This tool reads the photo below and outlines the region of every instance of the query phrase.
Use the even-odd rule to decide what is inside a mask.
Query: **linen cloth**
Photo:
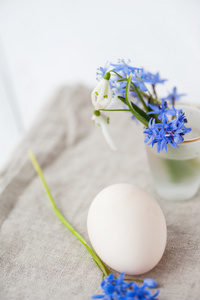
[[[199,300],[200,294],[200,205],[199,192],[192,200],[175,203],[163,200],[155,194],[151,175],[147,162],[141,127],[133,122],[127,113],[112,113],[110,128],[118,146],[118,151],[112,152],[104,140],[100,128],[91,123],[91,116],[93,110],[90,99],[90,89],[80,85],[78,86],[68,86],[61,88],[52,100],[48,103],[30,131],[26,135],[18,147],[7,165],[0,175],[0,288],[0,300],[36,299],[87,300],[93,295],[100,292],[99,286],[102,278],[101,274],[89,254],[83,246],[60,221],[55,214],[39,180],[29,160],[27,153],[30,149],[34,152],[43,170],[47,183],[60,210],[68,220],[85,238],[89,242],[86,225],[87,215],[90,204],[97,193],[110,184],[125,182],[138,185],[154,196],[159,203],[165,215],[168,229],[168,238],[166,250],[163,257],[158,266],[148,273],[137,277],[142,278],[150,277],[158,281],[161,290],[159,299],[166,300]]]

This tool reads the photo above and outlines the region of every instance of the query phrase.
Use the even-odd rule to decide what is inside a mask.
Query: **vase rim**
[[[183,141],[182,144],[191,143],[192,142],[199,141],[200,139],[200,137],[195,137],[197,138],[194,138],[186,140]]]

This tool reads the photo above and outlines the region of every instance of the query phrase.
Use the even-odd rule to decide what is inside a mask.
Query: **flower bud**
[[[112,100],[112,95],[109,83],[109,80],[103,78],[93,91],[91,95],[92,102],[95,108],[95,110],[106,109],[111,102]],[[106,74],[108,74],[107,72]]]

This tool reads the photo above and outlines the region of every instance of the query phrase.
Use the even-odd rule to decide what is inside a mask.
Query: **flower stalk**
[[[33,154],[30,150],[28,154],[33,166],[41,181],[47,196],[48,197],[57,216],[60,220],[71,232],[84,246],[85,247],[92,257],[97,266],[104,276],[108,276],[110,273],[109,269],[107,267],[97,255],[91,247],[89,246],[85,240],[75,229],[65,218],[61,213],[58,208],[55,202],[48,186],[45,179],[41,168],[34,154]]]
[[[113,111],[132,111],[129,109],[100,109],[100,111],[110,111],[108,112]]]

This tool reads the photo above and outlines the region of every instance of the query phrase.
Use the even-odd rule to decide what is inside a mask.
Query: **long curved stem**
[[[129,109],[99,109],[99,111],[132,111]]]
[[[123,78],[121,75],[113,70],[108,71],[111,72],[112,72],[118,76],[118,77]]]
[[[148,116],[142,110],[130,101],[130,89],[132,78],[132,77],[133,76],[129,75],[126,87],[125,95],[126,97],[126,103],[134,116],[142,123],[146,126],[144,127],[148,127],[148,122],[146,118]]]
[[[94,251],[87,243],[83,237],[78,233],[64,217],[60,212],[56,205],[48,186],[43,175],[43,173],[36,158],[32,152],[30,150],[29,152],[29,157],[43,185],[45,191],[51,203],[56,214],[60,220],[71,232],[71,233],[75,235],[80,242],[84,245],[87,250],[91,255],[93,259],[103,274],[106,276],[110,274],[110,272],[109,270],[97,255]]]

